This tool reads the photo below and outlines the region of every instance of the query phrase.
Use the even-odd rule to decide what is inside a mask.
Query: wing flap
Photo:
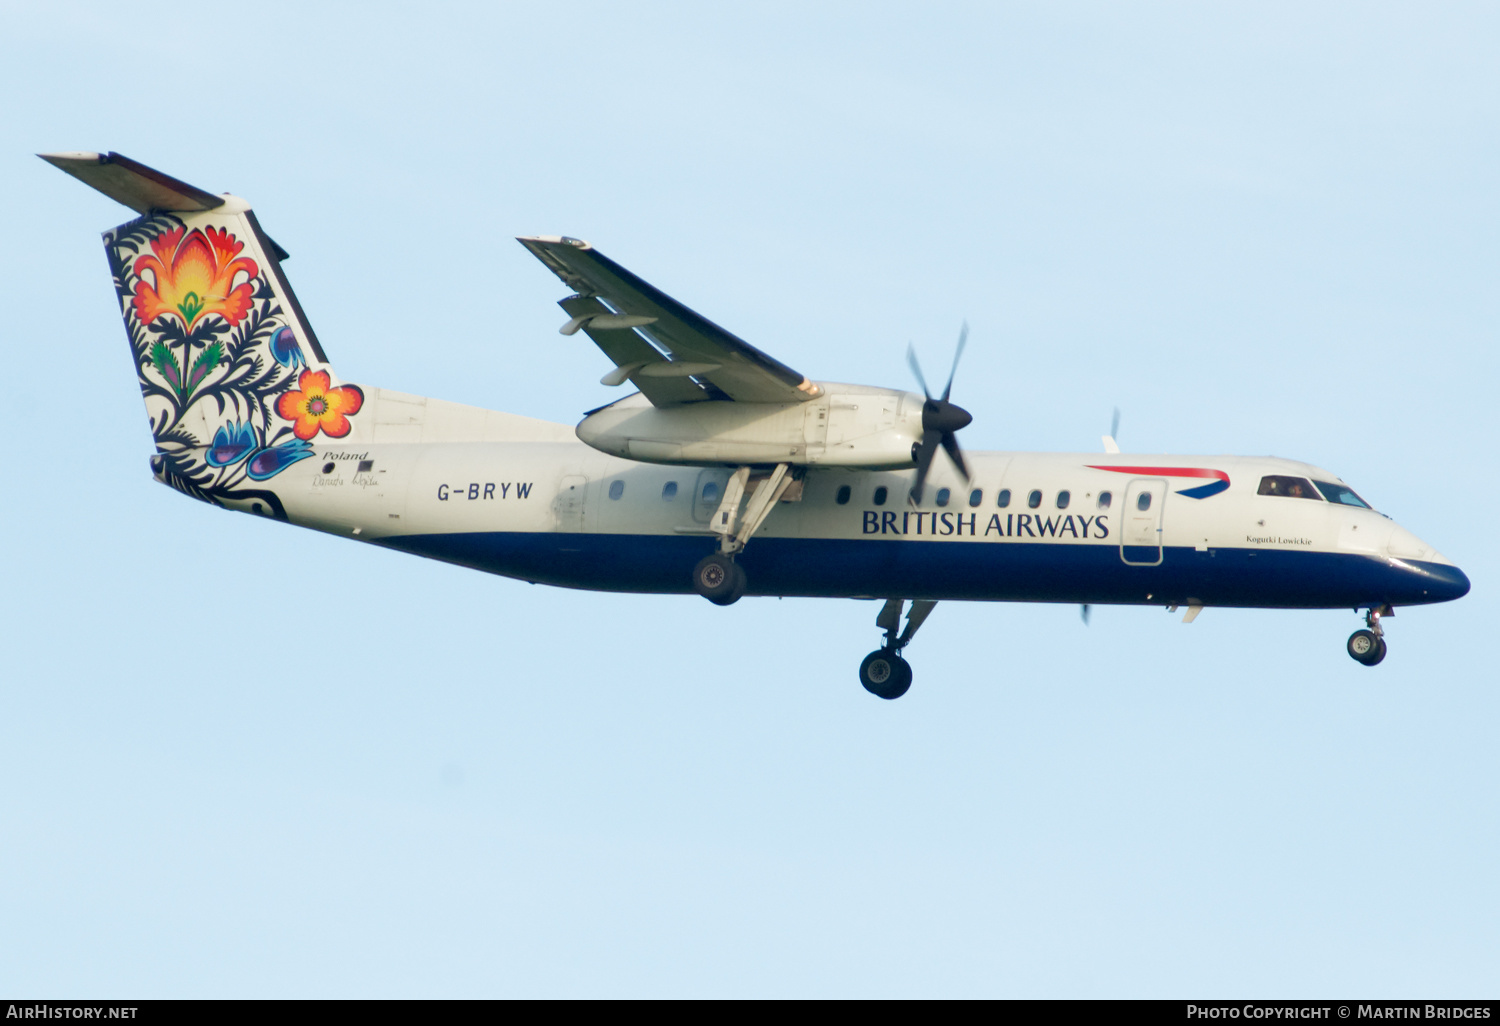
[[[626,371],[618,379],[604,383],[620,384],[629,379],[654,406],[680,405],[709,398],[702,387],[687,377],[660,377],[642,374],[646,368],[667,363],[664,355],[634,330],[627,328],[601,328],[595,326],[594,319],[608,317],[613,313],[596,297],[573,296],[558,303],[566,313],[581,322],[583,331],[616,365],[617,371]],[[613,373],[605,378],[614,378]]]

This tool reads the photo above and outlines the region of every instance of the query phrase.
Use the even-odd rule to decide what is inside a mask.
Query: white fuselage
[[[967,454],[973,479],[965,482],[942,460],[935,464],[920,506],[906,501],[914,471],[807,466],[798,500],[779,503],[741,557],[752,567],[753,593],[1011,599],[1081,602],[1196,602],[1227,605],[1350,606],[1366,600],[1407,603],[1455,598],[1456,580],[1403,569],[1453,567],[1443,556],[1377,511],[1325,501],[1256,494],[1266,474],[1337,482],[1336,476],[1305,463],[1269,458],[1116,454],[977,452]],[[612,456],[579,442],[568,427],[382,392],[374,442],[318,445],[314,456],[287,469],[272,482],[285,516],[294,523],[528,580],[610,590],[688,592],[688,569],[716,544],[708,525],[731,472],[728,468],[651,464]],[[1205,483],[1221,490],[1200,498],[1185,494]],[[458,433],[491,437],[464,441],[439,440]]]

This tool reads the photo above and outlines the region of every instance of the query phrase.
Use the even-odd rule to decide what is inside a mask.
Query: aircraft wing
[[[668,296],[580,240],[563,237],[523,237],[518,240],[576,293],[558,304],[571,316],[561,331],[568,335],[582,329],[616,364],[616,369],[602,379],[605,384],[633,383],[656,407],[713,399],[752,403],[787,403],[815,398],[821,391],[803,376]]]

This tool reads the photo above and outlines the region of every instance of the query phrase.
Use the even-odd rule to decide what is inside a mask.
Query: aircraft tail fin
[[[248,202],[228,194],[217,196],[115,153],[40,154],[46,161],[142,215],[103,234],[104,241],[157,450],[151,464],[158,479],[208,502],[282,515],[279,500],[260,484],[313,453],[315,439],[359,444],[370,439],[374,426],[358,415],[366,400],[362,388],[338,381],[282,270],[287,254],[263,232]]]

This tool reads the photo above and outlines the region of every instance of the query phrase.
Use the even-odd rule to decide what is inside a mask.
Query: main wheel
[[[892,649],[881,649],[869,654],[862,662],[859,671],[860,682],[866,690],[882,699],[891,700],[901,697],[909,690],[912,680],[912,672],[909,665]]]
[[[1373,666],[1380,662],[1385,657],[1386,649],[1384,641],[1369,630],[1354,631],[1348,639],[1347,648],[1350,657],[1364,665]]]
[[[747,583],[745,571],[731,558],[721,553],[715,553],[706,557],[698,563],[693,572],[693,587],[696,593],[721,606],[731,605],[744,595]]]

